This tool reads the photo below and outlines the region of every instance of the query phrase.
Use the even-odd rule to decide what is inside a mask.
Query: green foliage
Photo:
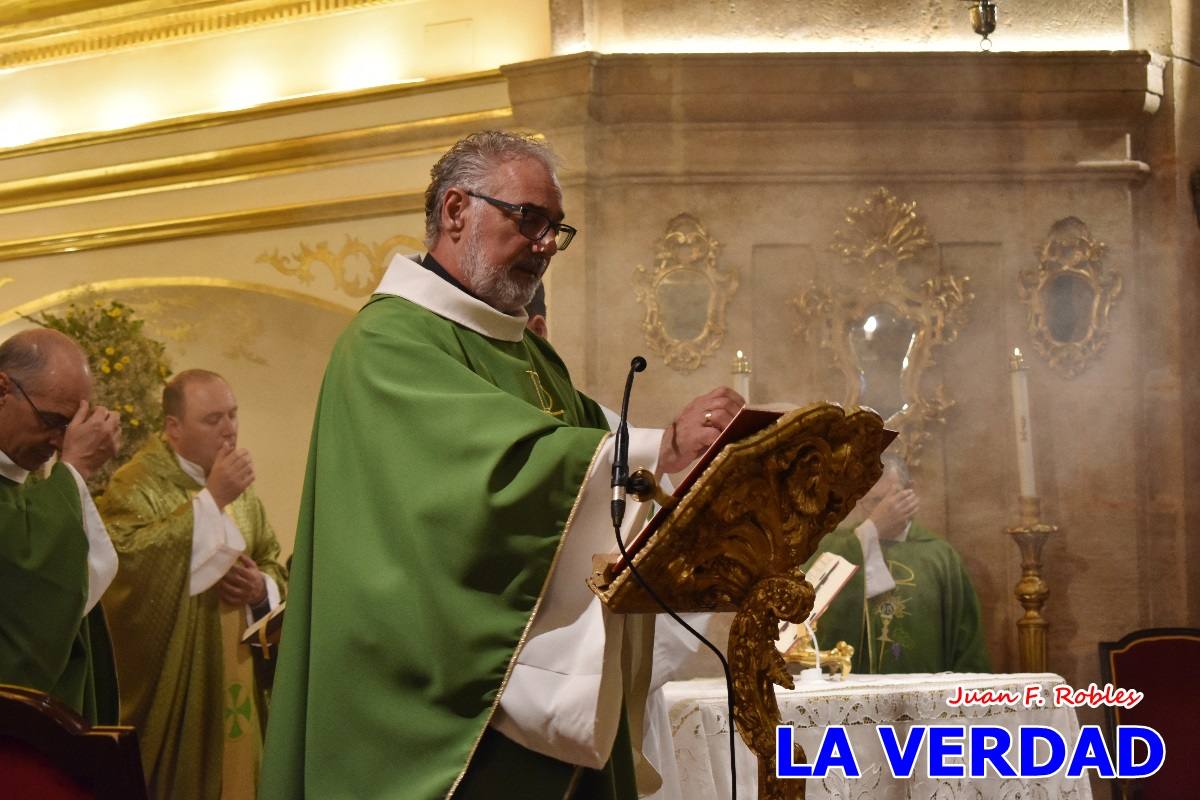
[[[89,305],[71,304],[62,316],[46,312],[32,319],[45,327],[57,330],[75,339],[86,352],[93,377],[93,405],[102,405],[121,414],[122,444],[116,458],[92,476],[88,483],[94,493],[102,491],[113,471],[127,460],[145,441],[147,437],[160,430],[162,425],[161,398],[162,387],[172,371],[163,344],[143,333],[144,321],[136,318],[136,312],[127,305],[115,300],[105,301],[97,299]]]

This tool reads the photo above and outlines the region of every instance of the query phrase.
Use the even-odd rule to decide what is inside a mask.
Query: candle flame
[[[1022,358],[1022,354],[1019,347],[1014,347],[1013,350],[1013,355],[1018,358]]]
[[[739,350],[736,351],[736,357],[739,359],[744,358],[744,356],[743,351],[739,349]]]

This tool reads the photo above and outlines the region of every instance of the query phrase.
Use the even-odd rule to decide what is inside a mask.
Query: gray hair
[[[500,165],[508,161],[522,159],[533,159],[544,165],[557,184],[556,172],[557,158],[551,149],[542,141],[529,136],[503,131],[486,130],[474,133],[457,142],[444,154],[431,169],[431,181],[425,192],[426,247],[433,247],[440,235],[440,212],[448,189],[455,186],[488,195],[495,191],[489,184],[491,173]]]
[[[0,344],[0,370],[21,383],[30,383],[46,368],[48,361],[47,348],[39,346],[38,341],[17,335],[10,338]]]

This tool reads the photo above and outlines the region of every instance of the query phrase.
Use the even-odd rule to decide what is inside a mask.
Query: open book
[[[806,622],[811,625],[827,610],[837,595],[860,567],[844,558],[831,552],[825,552],[815,560],[806,574],[806,579],[814,588],[815,596],[812,610]],[[788,623],[781,629],[777,645],[780,652],[787,652],[799,637],[809,635],[804,626],[793,623]]]

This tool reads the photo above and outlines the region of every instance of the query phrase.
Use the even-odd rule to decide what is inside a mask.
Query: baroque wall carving
[[[1121,273],[1105,268],[1103,261],[1107,246],[1093,238],[1087,225],[1076,217],[1068,217],[1055,222],[1040,250],[1038,267],[1019,274],[1020,297],[1027,307],[1027,328],[1037,352],[1064,378],[1073,378],[1085,371],[1104,348],[1109,332],[1109,316],[1112,306],[1121,294],[1123,283]]]
[[[637,301],[646,308],[642,328],[646,345],[672,368],[685,373],[695,370],[720,347],[726,331],[726,309],[739,284],[738,271],[718,265],[719,242],[709,234],[699,219],[683,212],[671,220],[664,235],[658,242],[655,264],[652,270],[639,264],[633,276]]]
[[[282,274],[295,277],[307,287],[315,280],[314,267],[324,267],[333,278],[335,289],[355,298],[368,296],[379,283],[393,254],[401,248],[424,250],[424,244],[411,236],[397,235],[380,242],[366,243],[355,237],[347,235],[346,240],[336,252],[325,241],[312,245],[301,243],[298,250],[291,256],[281,255],[278,249],[260,254],[255,262],[268,264]]]
[[[936,243],[916,211],[916,202],[901,202],[888,189],[880,187],[860,205],[848,208],[844,219],[848,226],[836,232],[829,250],[838,257],[844,281],[814,284],[790,301],[801,318],[795,330],[828,353],[845,378],[845,402],[848,407],[866,405],[874,408],[899,435],[901,456],[912,466],[919,464],[919,454],[933,423],[944,423],[947,410],[954,405],[941,386],[926,388],[923,377],[935,363],[935,348],[953,342],[967,319],[966,309],[973,299],[968,277],[949,274],[936,262]],[[916,281],[907,274],[918,266],[934,272],[931,278]]]

